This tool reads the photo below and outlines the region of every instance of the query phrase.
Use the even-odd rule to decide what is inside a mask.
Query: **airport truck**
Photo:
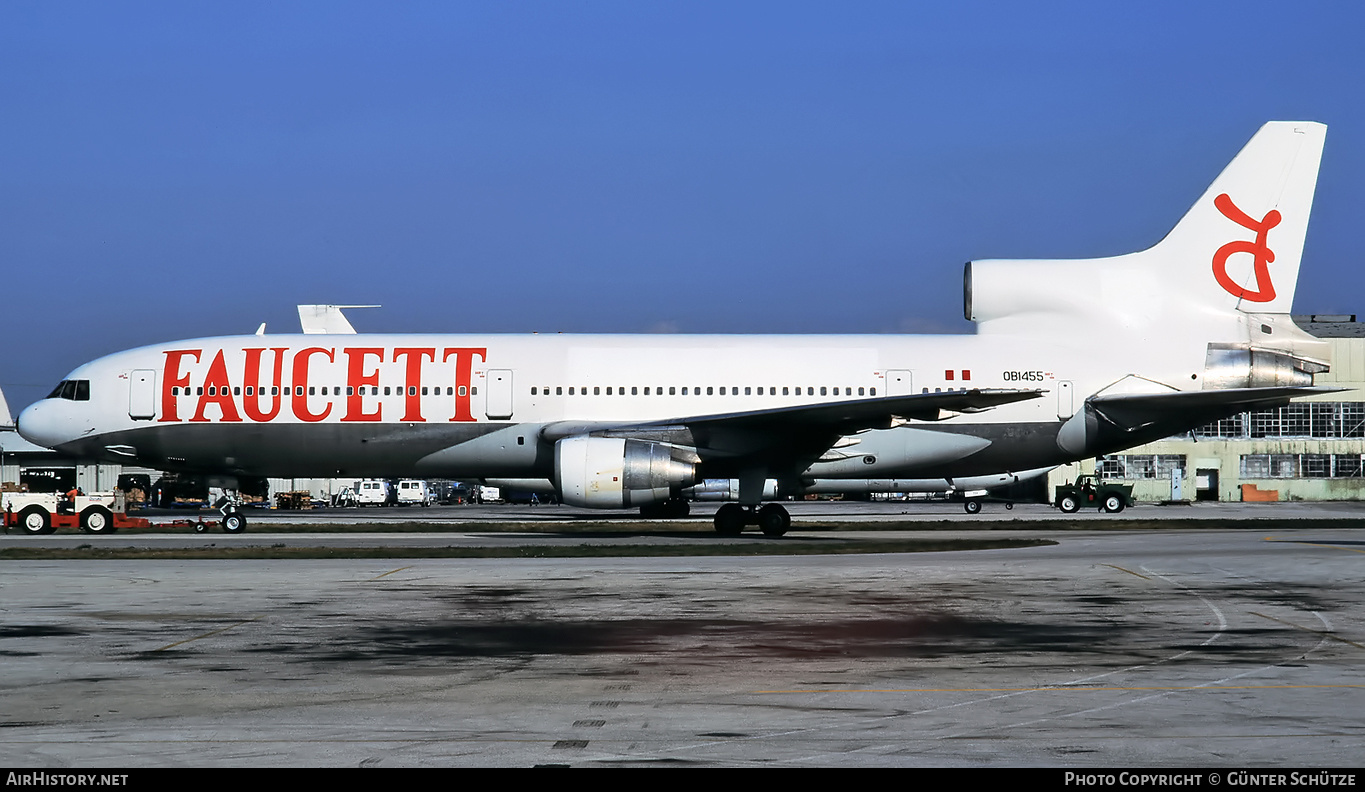
[[[13,492],[3,493],[4,510],[3,523],[6,531],[15,526],[25,534],[37,535],[50,534],[58,528],[80,528],[90,534],[112,533],[120,528],[148,527],[149,522],[141,518],[130,518],[125,514],[125,494],[120,491],[77,494],[73,500],[60,493],[35,493]]]

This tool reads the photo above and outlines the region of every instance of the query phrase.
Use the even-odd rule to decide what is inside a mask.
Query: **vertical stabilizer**
[[[1149,251],[1154,265],[1183,276],[1178,281],[1205,297],[1200,301],[1257,313],[1290,313],[1326,134],[1326,125],[1312,122],[1271,122],[1262,127],[1163,241]]]
[[[1149,249],[1115,257],[1081,260],[998,260],[969,262],[964,279],[966,314],[985,333],[1073,333],[1080,327],[1102,327],[1151,339],[1189,340],[1190,333],[1213,334],[1205,340],[1246,341],[1232,330],[1246,325],[1248,315],[1290,314],[1325,139],[1326,125],[1313,122],[1271,122],[1262,127],[1165,238]]]

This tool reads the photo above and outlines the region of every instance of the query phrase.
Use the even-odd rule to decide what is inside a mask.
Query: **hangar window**
[[[1358,454],[1247,454],[1240,457],[1240,472],[1243,479],[1270,478],[1357,478],[1362,476],[1362,456]]]
[[[1130,455],[1112,455],[1101,457],[1101,473],[1106,478],[1129,480],[1170,480],[1172,470],[1180,469],[1183,474],[1186,469],[1186,456],[1179,455],[1128,454]]]

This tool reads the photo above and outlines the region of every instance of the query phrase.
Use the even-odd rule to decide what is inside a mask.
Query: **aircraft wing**
[[[549,424],[542,431],[542,438],[552,441],[576,435],[592,434],[676,443],[695,447],[703,457],[743,457],[771,465],[820,456],[841,436],[868,429],[889,428],[900,419],[941,420],[958,413],[975,413],[1005,404],[1041,397],[1045,390],[973,389],[941,393],[926,393],[693,416],[650,422],[618,423],[565,421]]]

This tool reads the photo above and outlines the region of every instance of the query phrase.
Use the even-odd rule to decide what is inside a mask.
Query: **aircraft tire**
[[[779,504],[771,503],[758,510],[758,522],[760,529],[765,536],[775,538],[783,536],[789,529],[791,521],[788,511]]]
[[[80,526],[84,532],[94,534],[111,534],[117,530],[114,524],[112,511],[100,506],[90,506],[82,512],[80,518]]]
[[[725,536],[739,536],[747,523],[747,517],[744,508],[734,503],[726,503],[719,508],[714,518],[714,527],[718,534]]]
[[[666,501],[665,504],[667,510],[666,515],[668,518],[677,519],[686,518],[690,513],[690,504],[682,498],[678,497]]]
[[[1057,499],[1057,506],[1062,513],[1073,514],[1079,511],[1080,504],[1075,495],[1064,495]]]
[[[1115,494],[1109,494],[1104,498],[1103,505],[1103,510],[1108,513],[1117,513],[1122,512],[1125,506],[1124,499],[1121,495]]]
[[[969,514],[978,514],[982,509],[982,505],[980,501],[975,499],[969,499],[964,502],[964,510]]]
[[[19,524],[24,533],[31,535],[51,534],[54,530],[51,523],[51,515],[44,509],[38,506],[31,506],[21,511],[19,515]]]
[[[221,526],[224,531],[228,533],[240,533],[245,531],[247,522],[244,516],[236,511],[231,511],[225,515],[222,521]]]

